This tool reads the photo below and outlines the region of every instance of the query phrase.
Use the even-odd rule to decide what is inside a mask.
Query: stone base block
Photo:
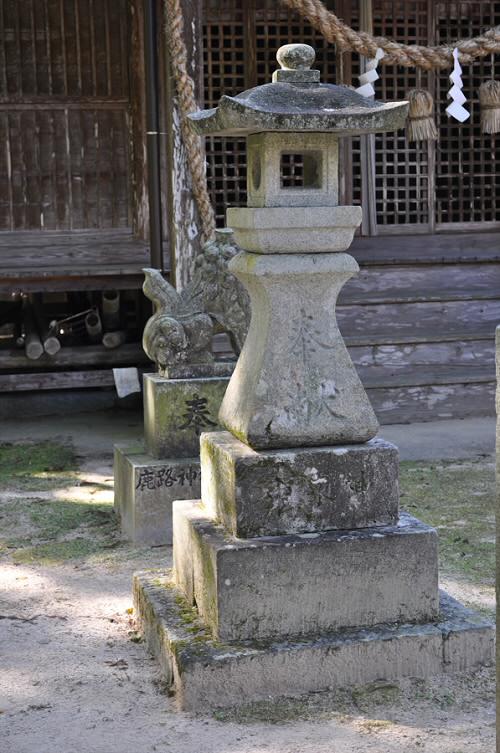
[[[328,447],[315,447],[293,450],[254,450],[227,432],[215,432],[201,436],[200,456],[203,467],[202,500],[210,515],[236,536],[246,538],[333,529],[351,529],[394,524],[398,521],[399,495],[399,469],[398,450],[394,445],[377,438],[363,444]]]
[[[148,648],[160,664],[164,679],[175,692],[178,706],[184,710],[205,713],[215,708],[230,707],[274,697],[288,696],[365,684],[381,679],[394,681],[406,677],[426,678],[443,673],[475,669],[494,662],[494,628],[488,621],[467,609],[445,594],[441,594],[439,618],[434,622],[416,625],[401,625],[382,624],[372,628],[330,633],[298,642],[243,643],[237,646],[214,643],[197,620],[186,623],[182,600],[170,580],[171,574],[147,572],[134,575],[134,602],[137,615]]]
[[[144,379],[144,427],[146,451],[155,458],[185,457],[190,458],[199,456],[199,438],[201,433],[219,428],[217,417],[220,405],[229,381],[229,377],[206,377],[170,379],[154,374],[145,374]]]
[[[158,460],[146,454],[142,443],[122,443],[114,446],[114,508],[120,520],[122,531],[135,544],[154,546],[172,544],[172,504],[174,500],[190,498],[200,492],[200,466],[198,458],[186,459],[172,459]]]
[[[232,537],[210,520],[201,504],[193,501],[174,502],[174,560],[175,580],[190,604],[196,604],[202,618],[218,640],[231,641],[270,639],[285,636],[301,636],[363,625],[370,626],[382,622],[423,622],[435,618],[438,611],[438,582],[437,535],[435,530],[404,513],[397,525],[344,532],[324,531],[320,533],[257,538],[244,540]]]

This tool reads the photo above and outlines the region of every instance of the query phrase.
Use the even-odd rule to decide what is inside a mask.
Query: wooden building
[[[139,292],[142,267],[149,264],[146,147],[144,0],[0,0],[0,325],[7,324],[19,308],[30,304],[48,320],[99,305],[102,290],[122,290],[122,322],[128,341],[112,351],[77,334],[55,356],[44,355],[32,362],[13,344],[19,333],[0,338],[0,390],[75,387],[111,387],[111,366],[137,365],[144,361],[138,340],[147,310]],[[404,99],[408,90],[419,85],[434,93],[439,141],[408,144],[403,133],[345,140],[342,149],[342,202],[363,204],[363,225],[352,249],[362,268],[360,276],[345,287],[337,315],[352,356],[383,422],[493,414],[494,365],[493,348],[494,327],[500,320],[500,137],[480,135],[477,87],[485,80],[500,77],[500,59],[491,56],[464,67],[464,88],[472,118],[461,125],[445,116],[449,71],[437,73],[382,65],[376,95],[383,99]],[[342,53],[276,0],[183,0],[187,47],[200,106],[213,106],[223,92],[233,94],[271,79],[277,47],[291,41],[305,41],[315,46],[323,81],[357,85],[360,56]],[[178,282],[186,281],[189,258],[197,244],[197,218],[178,130],[175,91],[169,71],[168,37],[162,32],[163,6],[159,0],[156,4],[160,187],[163,269],[176,268]],[[329,0],[325,3],[350,25],[411,44],[438,44],[473,35],[500,22],[500,4],[492,0]],[[224,224],[225,207],[245,204],[246,169],[244,141],[213,139],[206,143],[208,184],[219,226]]]

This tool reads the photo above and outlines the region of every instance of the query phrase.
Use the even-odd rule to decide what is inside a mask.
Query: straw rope
[[[332,12],[327,9],[321,0],[279,0],[287,7],[308,19],[312,26],[324,36],[327,41],[338,44],[343,51],[353,51],[368,58],[374,58],[377,48],[383,49],[385,54],[381,61],[382,64],[395,64],[407,67],[415,67],[427,70],[447,68],[453,64],[453,48],[458,47],[461,63],[469,63],[478,58],[494,53],[500,52],[500,26],[491,28],[475,38],[458,40],[452,44],[432,47],[417,45],[405,45],[383,37],[376,37],[366,32],[355,31],[342,21]]]
[[[194,83],[188,72],[187,50],[184,40],[184,27],[182,10],[179,0],[165,0],[166,20],[166,26],[165,30],[173,75],[179,104],[181,137],[186,151],[188,165],[191,177],[193,195],[198,209],[202,232],[202,244],[211,239],[215,233],[215,217],[207,187],[205,158],[200,137],[196,135],[190,127],[187,115],[199,108],[195,98]]]

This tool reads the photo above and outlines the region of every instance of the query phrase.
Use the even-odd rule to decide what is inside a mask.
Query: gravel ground
[[[398,684],[384,683],[341,693],[325,693],[284,701],[275,700],[200,718],[176,711],[135,628],[131,597],[131,577],[134,570],[171,565],[170,547],[138,550],[121,541],[109,508],[112,498],[112,480],[109,454],[90,444],[84,452],[79,446],[81,471],[68,479],[51,480],[50,489],[16,482],[0,485],[0,525],[7,541],[0,551],[0,748],[3,753],[120,753],[124,751],[180,753],[394,753],[420,751],[431,753],[493,753],[495,734],[493,669],[427,681],[408,680]],[[43,549],[43,531],[52,531],[54,508],[71,500],[81,517],[71,523],[62,540],[66,549]],[[467,602],[485,606],[484,588],[471,582],[467,587]],[[71,546],[99,539],[101,546],[75,557]],[[454,579],[448,574],[446,585],[453,591]]]

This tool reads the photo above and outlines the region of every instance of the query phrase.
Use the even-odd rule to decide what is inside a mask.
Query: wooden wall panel
[[[129,64],[127,52],[128,0],[0,0],[0,168],[0,230],[41,229],[66,229],[124,227],[129,225]]]

